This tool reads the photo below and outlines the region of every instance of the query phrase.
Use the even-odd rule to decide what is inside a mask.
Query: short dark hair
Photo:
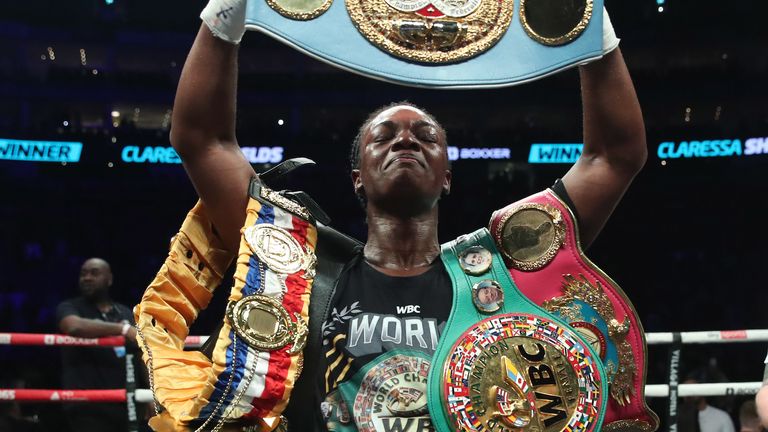
[[[744,402],[741,406],[739,410],[739,417],[741,421],[758,418],[757,409],[755,400],[751,399]]]
[[[421,111],[437,126],[439,131],[443,136],[445,145],[447,145],[447,135],[445,129],[436,119],[433,115],[423,108],[406,100],[393,102],[380,107],[372,112],[361,125],[352,143],[349,156],[350,170],[354,170],[359,169],[360,159],[360,144],[367,129],[375,118],[383,112],[397,106],[404,106],[413,108]],[[366,208],[367,202],[365,195],[359,192],[355,192],[359,201],[364,210]]]

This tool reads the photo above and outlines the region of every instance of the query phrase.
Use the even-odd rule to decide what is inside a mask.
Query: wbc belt
[[[644,394],[647,354],[644,332],[634,307],[620,287],[584,255],[580,245],[576,221],[571,210],[552,191],[546,190],[496,212],[491,219],[490,229],[494,242],[502,253],[512,279],[521,292],[532,301],[568,323],[585,338],[598,354],[605,367],[610,394],[603,431],[655,431],[658,427],[658,417],[646,405]]]
[[[451,88],[496,87],[518,84],[533,80],[599,57],[602,53],[603,0],[250,0],[247,5],[246,24],[248,29],[261,31],[309,55],[343,69],[390,82],[416,86]]]
[[[488,231],[483,229],[443,246],[441,257],[453,283],[453,302],[451,315],[444,329],[432,363],[428,383],[429,411],[437,431],[493,431],[512,430],[549,432],[554,431],[599,431],[603,422],[607,391],[606,373],[598,355],[580,335],[566,323],[527,299],[516,287]]]
[[[172,243],[168,258],[135,310],[140,342],[149,371],[155,398],[164,411],[149,421],[155,431],[240,429],[267,432],[277,426],[303,365],[302,349],[306,341],[309,299],[314,275],[317,232],[306,209],[262,186],[259,195],[249,200],[228,307],[210,359],[198,351],[184,351],[184,341],[198,313],[207,306],[232,257],[214,246],[220,244],[200,203],[191,211]]]

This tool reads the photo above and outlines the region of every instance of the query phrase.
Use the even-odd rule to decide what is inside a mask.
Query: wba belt
[[[520,84],[602,56],[602,40],[603,0],[251,0],[247,4],[246,25],[248,29],[261,31],[309,55],[346,70],[383,80],[407,85],[451,88],[496,87]]]
[[[251,430],[272,430],[277,426],[303,365],[302,349],[306,341],[309,300],[316,261],[314,253],[318,232],[305,208],[262,186],[260,195],[249,200],[228,308],[210,360],[200,352],[183,350],[185,338],[198,313],[206,307],[232,257],[212,246],[219,243],[200,203],[191,211],[172,243],[168,258],[135,310],[144,360],[149,367],[154,396],[165,411],[149,421],[154,430],[218,430],[223,427]]]
[[[453,307],[434,357],[428,383],[429,411],[437,431],[486,431],[499,430],[552,431],[599,431],[602,426],[608,391],[606,373],[597,353],[566,323],[539,307],[522,295],[511,279],[488,231],[483,228],[443,246],[441,258],[453,282]]]

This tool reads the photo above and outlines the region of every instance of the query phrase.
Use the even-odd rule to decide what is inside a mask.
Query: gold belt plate
[[[365,38],[388,53],[412,61],[437,64],[461,61],[478,55],[490,49],[506,33],[514,14],[514,2],[509,0],[346,0],[346,6],[353,23]]]
[[[308,331],[307,325],[298,313],[294,314],[295,323],[289,313],[278,300],[268,296],[258,294],[245,297],[235,302],[230,302],[227,308],[227,318],[237,334],[250,346],[261,351],[272,351],[280,349],[292,342],[293,346],[288,350],[288,354],[293,354],[301,351],[305,344]]]
[[[274,272],[287,275],[296,273],[303,269],[308,270],[313,270],[315,261],[313,254],[305,251],[299,242],[286,230],[271,224],[259,224],[248,227],[244,233],[245,239],[258,258]]]
[[[524,314],[504,314],[487,319],[476,324],[459,337],[445,361],[443,369],[443,402],[455,431],[492,431],[559,432],[565,430],[580,432],[594,431],[600,414],[602,376],[595,361],[571,330],[536,316]]]

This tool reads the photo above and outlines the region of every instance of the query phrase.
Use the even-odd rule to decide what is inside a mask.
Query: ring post
[[[667,430],[671,432],[677,432],[678,389],[679,381],[679,372],[682,343],[681,333],[674,332],[671,344],[669,349],[668,364],[668,379],[669,393],[667,419]]]
[[[126,400],[127,412],[128,432],[138,432],[138,421],[136,409],[136,402],[134,397],[136,390],[136,386],[133,361],[134,354],[126,353],[125,357],[126,373]]]

